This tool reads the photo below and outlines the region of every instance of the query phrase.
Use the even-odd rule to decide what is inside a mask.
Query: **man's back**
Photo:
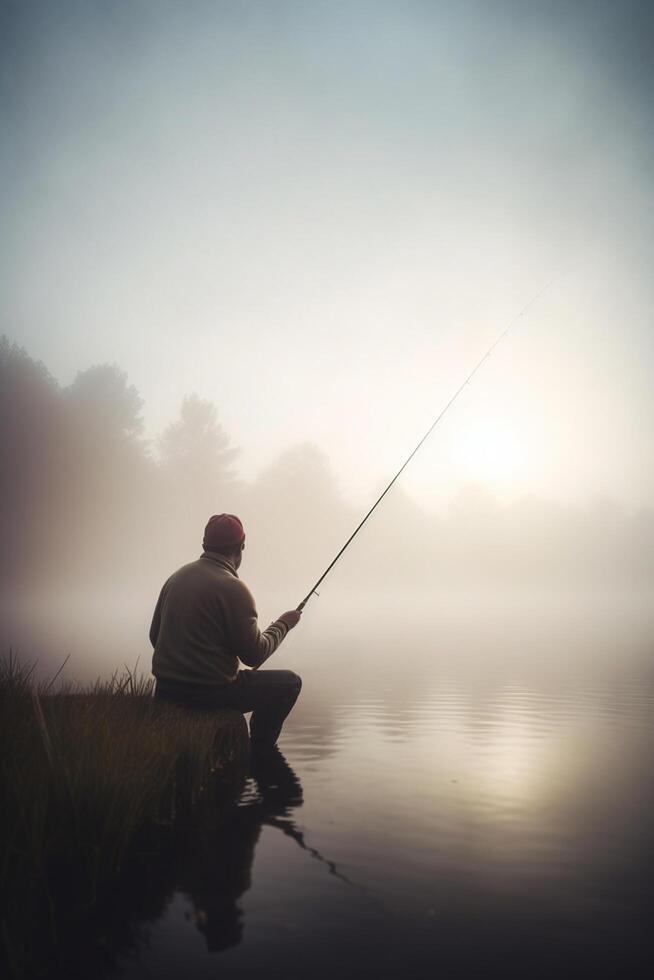
[[[259,631],[254,600],[247,586],[240,580],[234,567],[223,555],[206,551],[201,558],[180,568],[165,582],[154,613],[150,636],[154,647],[153,673],[158,680],[203,685],[221,686],[235,681],[239,667],[239,659],[251,667],[259,667],[277,647],[288,631],[288,626],[279,619],[263,632]]]
[[[229,615],[225,613],[230,604],[230,580],[241,586],[235,572],[224,558],[203,557],[180,568],[168,579],[162,590],[153,619],[154,644],[153,673],[159,679],[189,683],[221,685],[233,681],[238,671],[238,656],[232,651],[228,633]]]

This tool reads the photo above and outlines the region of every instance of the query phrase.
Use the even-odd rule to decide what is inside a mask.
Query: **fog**
[[[147,626],[159,587],[177,566],[199,555],[204,523],[213,512],[237,512],[248,532],[242,575],[255,592],[263,624],[302,599],[444,404],[499,333],[535,298],[414,460],[311,602],[283,657],[321,642],[346,652],[349,638],[384,635],[387,648],[432,635],[474,650],[485,616],[520,623],[536,605],[549,622],[589,621],[619,595],[618,628],[640,635],[654,573],[652,245],[651,8],[647,3],[559,2],[369,3],[66,3],[3,2],[0,25],[1,184],[0,298],[2,435],[2,643],[50,670],[69,652],[72,676],[88,677],[137,660],[148,669]]]
[[[241,514],[247,534],[242,575],[258,597],[261,615],[269,620],[303,598],[362,516],[339,488],[331,462],[318,446],[305,443],[284,451],[251,481],[238,474],[238,454],[211,403],[189,395],[178,416],[151,447],[142,435],[141,398],[117,365],[100,365],[84,370],[64,389],[23,350],[4,339],[1,348],[3,480],[2,577],[5,643],[46,666],[72,652],[78,676],[141,659],[147,670],[149,617],[161,584],[176,567],[199,556],[204,523],[210,513],[223,509]],[[312,600],[305,616],[322,626],[304,633],[311,647],[327,634],[347,650],[353,635],[385,636],[385,642],[416,642],[435,631],[442,637],[472,616],[477,623],[490,615],[514,623],[516,631],[537,596],[560,595],[564,606],[577,603],[585,618],[605,607],[607,593],[640,606],[654,584],[654,509],[632,510],[608,500],[566,505],[528,496],[503,504],[480,485],[461,488],[445,511],[427,511],[396,485],[378,508]]]

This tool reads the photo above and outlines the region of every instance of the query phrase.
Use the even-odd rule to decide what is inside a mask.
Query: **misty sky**
[[[636,505],[654,502],[653,413],[654,134],[652,125],[654,9],[650,3],[505,0],[449,2],[168,2],[162,1],[0,2],[0,212],[0,330],[43,361],[63,385],[93,363],[117,361],[144,397],[147,432],[154,436],[177,415],[182,397],[193,391],[215,402],[250,476],[287,445],[311,439],[327,452],[344,490],[364,497],[390,476],[492,340],[547,282],[553,282],[483,369],[406,475],[406,486],[424,502],[446,498],[462,483],[475,479],[503,497],[531,493],[567,500],[607,494]]]

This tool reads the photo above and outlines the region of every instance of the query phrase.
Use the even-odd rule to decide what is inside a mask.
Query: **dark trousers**
[[[155,695],[156,700],[170,701],[187,707],[206,710],[231,709],[245,713],[252,712],[250,723],[250,734],[253,749],[265,749],[274,746],[280,734],[283,723],[298,698],[302,684],[301,678],[290,670],[241,670],[234,682],[219,688],[208,687],[158,680],[156,684]]]

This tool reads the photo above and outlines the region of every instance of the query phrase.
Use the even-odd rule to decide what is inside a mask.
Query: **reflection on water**
[[[531,670],[528,658],[472,669],[470,662],[422,658],[419,668],[398,656],[395,669],[376,670],[372,651],[349,662],[306,659],[302,699],[282,736],[284,754],[254,769],[242,795],[218,828],[204,826],[192,837],[168,882],[164,912],[150,925],[137,955],[122,960],[119,974],[126,977],[305,976],[434,976],[642,977],[651,933],[654,855],[653,688],[650,662],[625,647],[600,665],[577,658],[571,636],[569,664],[561,655],[556,671]]]
[[[280,750],[268,756],[252,760],[250,776],[235,806],[224,815],[218,826],[203,826],[190,840],[181,862],[176,888],[188,895],[193,908],[193,918],[206,940],[208,952],[218,952],[240,943],[243,933],[243,911],[238,901],[251,886],[255,849],[264,827],[275,828],[292,841],[310,857],[324,865],[327,871],[347,884],[349,879],[338,870],[335,863],[307,844],[303,833],[294,822],[293,811],[303,804],[302,785]]]
[[[188,895],[192,903],[195,922],[206,938],[207,949],[212,952],[221,951],[242,941],[243,913],[237,902],[252,885],[252,868],[256,846],[265,825],[275,827],[305,847],[301,832],[295,827],[291,814],[293,809],[302,805],[302,789],[299,781],[281,753],[277,752],[264,761],[253,762],[251,776],[236,807],[228,812],[218,828],[204,826],[192,840],[192,845],[186,853],[177,887]]]

